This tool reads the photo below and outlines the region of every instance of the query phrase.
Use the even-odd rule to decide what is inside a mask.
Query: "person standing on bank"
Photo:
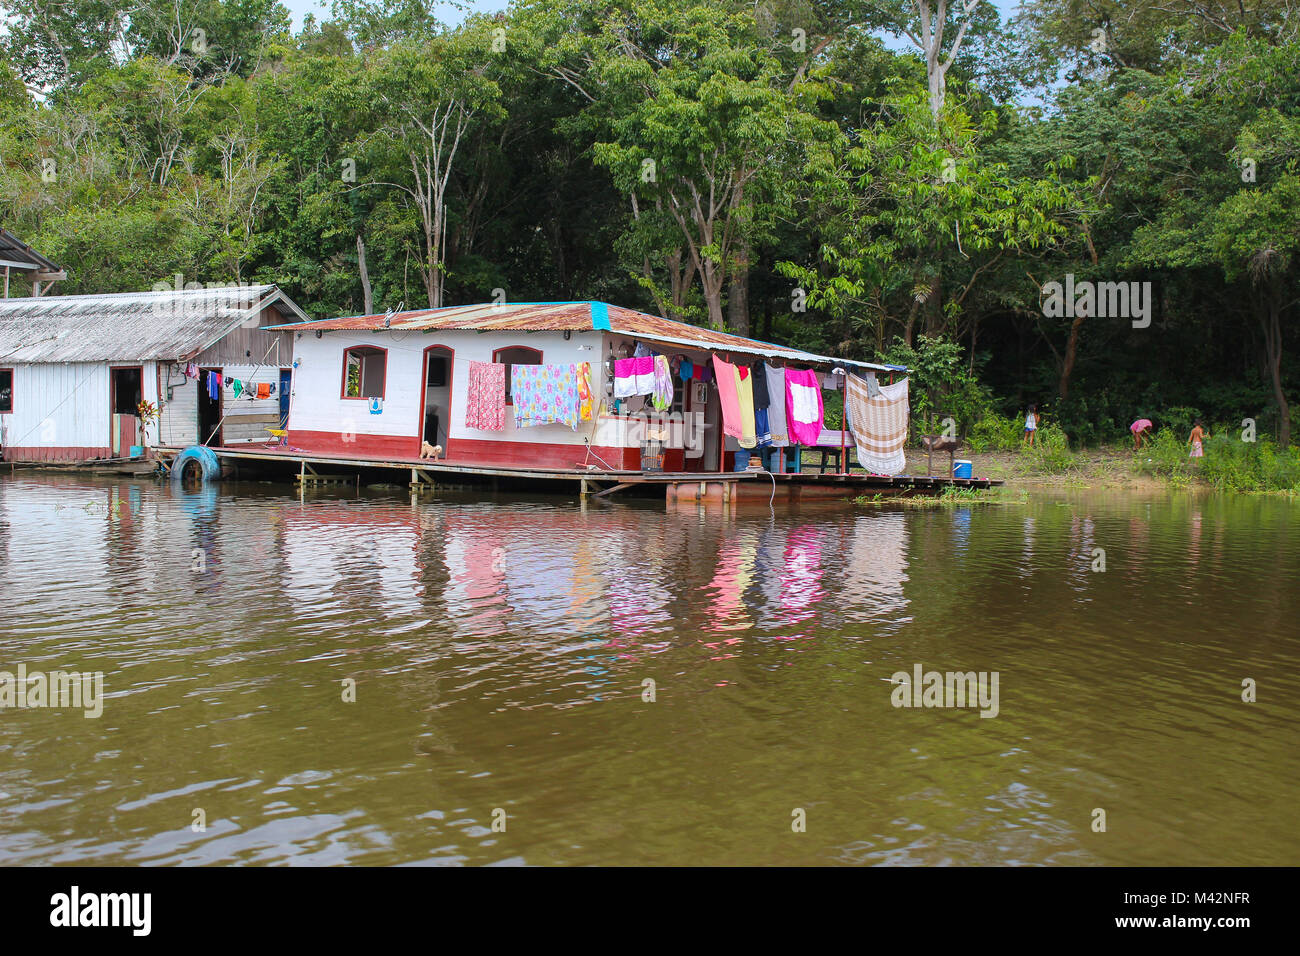
[[[1040,418],[1036,409],[1036,404],[1030,404],[1026,416],[1024,426],[1024,440],[1031,446],[1033,446],[1036,432]]]

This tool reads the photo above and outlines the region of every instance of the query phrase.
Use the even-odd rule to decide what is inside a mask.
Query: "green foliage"
[[[981,453],[1019,450],[1024,443],[1024,417],[1009,417],[1000,415],[995,412],[989,412],[974,425],[967,437],[967,441],[971,451]]]
[[[1138,472],[1183,483],[1198,479],[1210,484],[1219,490],[1244,493],[1263,492],[1300,492],[1300,450],[1293,447],[1283,449],[1267,438],[1252,442],[1241,440],[1240,429],[1229,426],[1216,426],[1204,444],[1204,458],[1189,458],[1189,446],[1184,432],[1171,429],[1159,429],[1152,440],[1134,453],[1133,468]]]
[[[1057,424],[1041,424],[1036,432],[1033,446],[1022,444],[1022,465],[1026,470],[1041,474],[1060,474],[1070,471],[1075,463],[1075,455],[1071,450],[1065,433]]]
[[[881,363],[907,366],[908,370],[912,425],[916,434],[935,434],[945,430],[945,419],[951,418],[955,422],[958,435],[965,435],[971,427],[984,416],[989,406],[989,395],[956,343],[937,337],[921,336],[915,347],[908,346],[900,339],[896,339],[880,359]]]
[[[98,0],[8,0],[0,49],[0,223],[68,268],[60,293],[146,289],[178,272],[188,281],[273,280],[318,316],[360,312],[359,248],[364,250],[376,309],[423,304],[436,283],[445,302],[485,301],[500,287],[510,300],[600,298],[842,357],[878,356],[912,368],[915,431],[936,433],[950,416],[975,450],[1021,450],[1024,409],[1035,402],[1045,417],[1033,457],[1068,470],[1068,449],[1128,440],[1128,423],[1144,415],[1172,433],[1153,444],[1152,465],[1180,481],[1196,474],[1233,489],[1285,487],[1300,325],[1300,24],[1292,0],[1028,0],[1013,31],[981,3],[947,81],[945,108],[931,112],[925,65],[906,47],[917,7],[909,0],[864,3],[522,0],[500,16],[461,15],[424,0],[337,0],[331,19],[290,35],[287,10],[275,0],[146,0],[126,6]],[[1148,329],[1112,318],[1043,315],[1039,288],[1069,273],[1081,280],[1152,282],[1157,309]],[[1196,416],[1231,423],[1255,419],[1262,442],[1187,465],[1184,434]],[[1008,102],[1039,80],[1043,109]],[[880,42],[877,29],[901,38],[904,50]],[[839,423],[838,397],[830,399],[827,421]],[[961,27],[947,19],[945,46]]]

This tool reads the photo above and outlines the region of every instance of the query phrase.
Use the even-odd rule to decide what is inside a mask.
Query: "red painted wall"
[[[4,447],[3,455],[4,461],[82,461],[97,458],[107,458],[112,456],[111,447],[35,446],[31,447]]]
[[[512,442],[455,438],[450,441],[450,448],[444,450],[444,459],[453,463],[490,466],[494,465],[525,468],[572,469],[581,467],[586,459],[586,446],[554,443]],[[316,431],[290,430],[287,441],[289,449],[329,456],[356,458],[418,458],[421,441],[418,437],[354,435],[351,441],[343,442],[343,433]],[[593,446],[591,463],[603,468],[597,457],[614,469],[637,470],[640,466],[640,450]],[[666,452],[665,470],[682,470],[684,450],[671,449]]]

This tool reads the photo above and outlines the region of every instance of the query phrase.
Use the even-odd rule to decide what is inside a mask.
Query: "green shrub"
[[[1003,416],[990,412],[978,421],[972,428],[968,436],[968,444],[971,451],[979,453],[985,452],[1017,450],[1023,443],[1023,417],[1015,418]]]
[[[1205,445],[1205,457],[1198,462],[1199,472],[1202,478],[1221,490],[1243,492],[1272,491],[1300,492],[1300,451],[1294,447],[1279,449],[1271,439],[1263,438],[1256,442],[1240,441],[1239,431],[1226,428],[1214,432]]]
[[[1180,436],[1182,433],[1169,428],[1161,428],[1143,444],[1142,448],[1135,451],[1133,465],[1135,471],[1153,476],[1167,478],[1186,478],[1192,475],[1192,465],[1188,457],[1189,447]]]
[[[1026,465],[1036,471],[1046,473],[1062,473],[1068,471],[1074,466],[1076,456],[1071,452],[1066,434],[1057,424],[1046,424],[1039,427],[1036,434],[1034,446],[1023,445],[1023,460]]]

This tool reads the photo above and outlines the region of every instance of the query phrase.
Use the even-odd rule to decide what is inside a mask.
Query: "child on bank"
[[[1030,446],[1034,445],[1035,436],[1040,418],[1036,409],[1036,404],[1030,404],[1026,415],[1024,427],[1024,434],[1023,438]]]

